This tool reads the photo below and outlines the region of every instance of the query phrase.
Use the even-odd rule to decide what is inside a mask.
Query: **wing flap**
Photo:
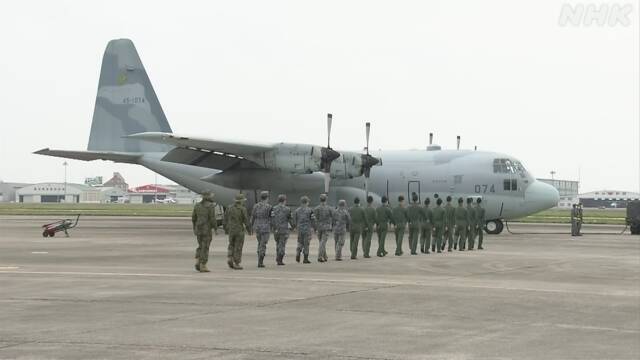
[[[221,170],[226,170],[230,168],[259,168],[256,164],[250,161],[232,154],[227,154],[215,153],[208,150],[206,151],[188,148],[177,147],[166,154],[161,160],[164,161],[189,165]]]
[[[203,149],[224,155],[232,154],[238,156],[249,156],[254,155],[268,151],[273,150],[273,144],[262,144],[217,140],[202,138],[176,135],[171,133],[153,132],[146,132],[129,135],[126,138],[131,138],[158,143],[172,145],[177,147],[197,149]]]

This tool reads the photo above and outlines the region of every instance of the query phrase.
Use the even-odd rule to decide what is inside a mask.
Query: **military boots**
[[[200,272],[210,272],[206,265],[207,264],[200,264],[199,269]]]
[[[308,258],[308,255],[305,255],[304,258],[303,263],[306,264],[307,264],[311,263]]]
[[[259,268],[263,268],[265,267],[263,263],[264,257],[262,254],[261,256],[259,256],[258,262],[258,266]]]

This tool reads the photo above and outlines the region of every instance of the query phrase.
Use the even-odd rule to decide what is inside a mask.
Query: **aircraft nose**
[[[525,194],[525,201],[531,204],[539,211],[551,208],[557,206],[559,199],[559,193],[556,188],[546,183],[539,181],[535,181],[526,189]]]

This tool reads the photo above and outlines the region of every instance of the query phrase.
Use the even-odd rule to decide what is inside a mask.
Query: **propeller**
[[[365,177],[365,190],[368,197],[368,180],[370,176],[370,172],[371,168],[379,163],[379,159],[376,158],[370,155],[369,152],[370,129],[371,125],[370,122],[367,122],[366,125],[366,148],[365,146],[366,153],[361,155],[362,171]]]
[[[335,160],[340,157],[340,153],[332,149],[330,145],[330,139],[332,123],[332,114],[328,113],[327,116],[327,147],[321,148],[321,167],[324,174],[324,185],[325,193],[329,193],[330,173],[331,167],[331,163]]]

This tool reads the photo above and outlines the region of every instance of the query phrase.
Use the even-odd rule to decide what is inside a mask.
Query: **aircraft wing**
[[[263,166],[250,159],[254,159],[259,155],[267,151],[273,150],[273,144],[262,144],[217,140],[187,136],[182,136],[171,133],[153,132],[145,132],[125,136],[129,138],[174,146],[175,148],[168,152],[162,159],[164,161],[223,170],[233,167],[252,168],[262,168]]]
[[[34,154],[45,155],[86,161],[99,160],[108,160],[117,162],[137,164],[142,154],[105,151],[80,151],[58,150],[53,150],[46,148],[34,152]]]

